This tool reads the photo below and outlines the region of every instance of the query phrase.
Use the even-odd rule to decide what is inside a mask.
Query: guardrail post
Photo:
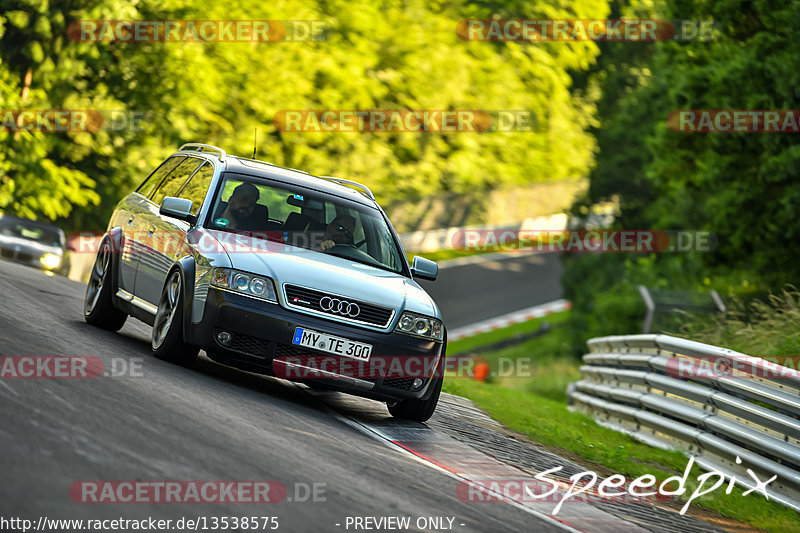
[[[638,289],[641,296],[644,301],[647,308],[647,312],[645,318],[643,326],[642,333],[649,333],[652,323],[654,313],[655,309],[655,305],[649,291],[646,287],[642,285],[638,285]]]

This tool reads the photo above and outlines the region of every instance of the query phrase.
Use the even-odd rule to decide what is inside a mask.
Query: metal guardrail
[[[569,385],[568,394],[570,409],[589,413],[602,425],[624,432],[652,445],[682,450],[695,457],[695,462],[704,469],[718,471],[745,487],[754,488],[755,484],[746,469],[751,469],[762,482],[777,476],[766,488],[771,499],[800,512],[800,371],[724,348],[664,335],[644,334],[596,338],[588,341],[589,351],[583,358],[582,379]]]

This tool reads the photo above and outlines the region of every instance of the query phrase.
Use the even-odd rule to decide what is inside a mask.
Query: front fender
[[[120,258],[123,250],[124,240],[122,229],[118,227],[114,227],[108,231],[103,240],[110,244],[112,252],[111,256],[112,274],[111,278],[112,294],[112,303],[115,308],[124,312],[128,312],[128,310],[121,307],[116,296],[119,288]]]
[[[433,378],[429,381],[425,393],[421,399],[424,400],[428,400],[433,392],[434,387],[431,386],[437,378],[443,380],[446,367],[445,357],[446,359],[447,337],[447,331],[445,327],[443,338],[443,343],[439,361],[435,370]]]
[[[194,257],[187,255],[176,261],[171,272],[176,269],[180,269],[183,280],[183,325],[183,338],[184,342],[191,344],[192,337],[191,332],[192,320],[192,309],[194,296],[195,274],[195,261]]]

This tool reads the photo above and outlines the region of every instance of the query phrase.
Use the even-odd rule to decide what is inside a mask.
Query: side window
[[[290,213],[301,213],[301,208],[288,203],[286,191],[282,190],[273,189],[265,187],[259,187],[260,193],[260,197],[257,203],[268,206],[269,211],[269,215],[271,219],[283,222],[287,219]]]
[[[342,214],[348,215],[352,217],[356,222],[353,234],[354,243],[360,243],[364,238],[364,234],[363,221],[361,213],[355,210],[349,208],[344,210]]]
[[[289,191],[281,189],[274,189],[266,186],[256,185],[256,187],[259,191],[259,196],[256,206],[266,206],[269,218],[273,221],[284,222],[292,212],[301,213],[301,208],[289,204],[287,198]],[[244,183],[240,180],[227,179],[224,185],[220,197],[222,201],[227,203],[232,195],[235,188]]]
[[[165,196],[175,196],[180,190],[189,177],[194,171],[203,161],[200,159],[192,157],[187,157],[179,166],[162,181],[153,194],[151,200],[159,206]]]
[[[166,175],[167,175],[179,164],[185,159],[185,156],[177,156],[175,157],[170,157],[165,161],[140,185],[136,191],[146,197],[150,197],[153,191]]]
[[[202,204],[205,197],[213,176],[214,169],[212,164],[206,162],[191,178],[189,182],[184,187],[178,196],[193,201],[191,214],[196,215]]]

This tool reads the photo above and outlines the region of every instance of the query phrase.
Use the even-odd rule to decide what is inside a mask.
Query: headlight
[[[61,257],[55,254],[50,253],[46,253],[40,259],[41,263],[46,267],[50,269],[56,268],[60,265],[61,261]]]
[[[443,329],[442,322],[437,319],[423,316],[408,312],[404,312],[401,316],[395,329],[398,332],[429,339],[438,340],[443,340]]]
[[[212,272],[211,286],[212,286],[243,294],[260,299],[277,303],[277,300],[272,279],[267,277],[259,276],[231,269],[223,268],[215,268]]]

